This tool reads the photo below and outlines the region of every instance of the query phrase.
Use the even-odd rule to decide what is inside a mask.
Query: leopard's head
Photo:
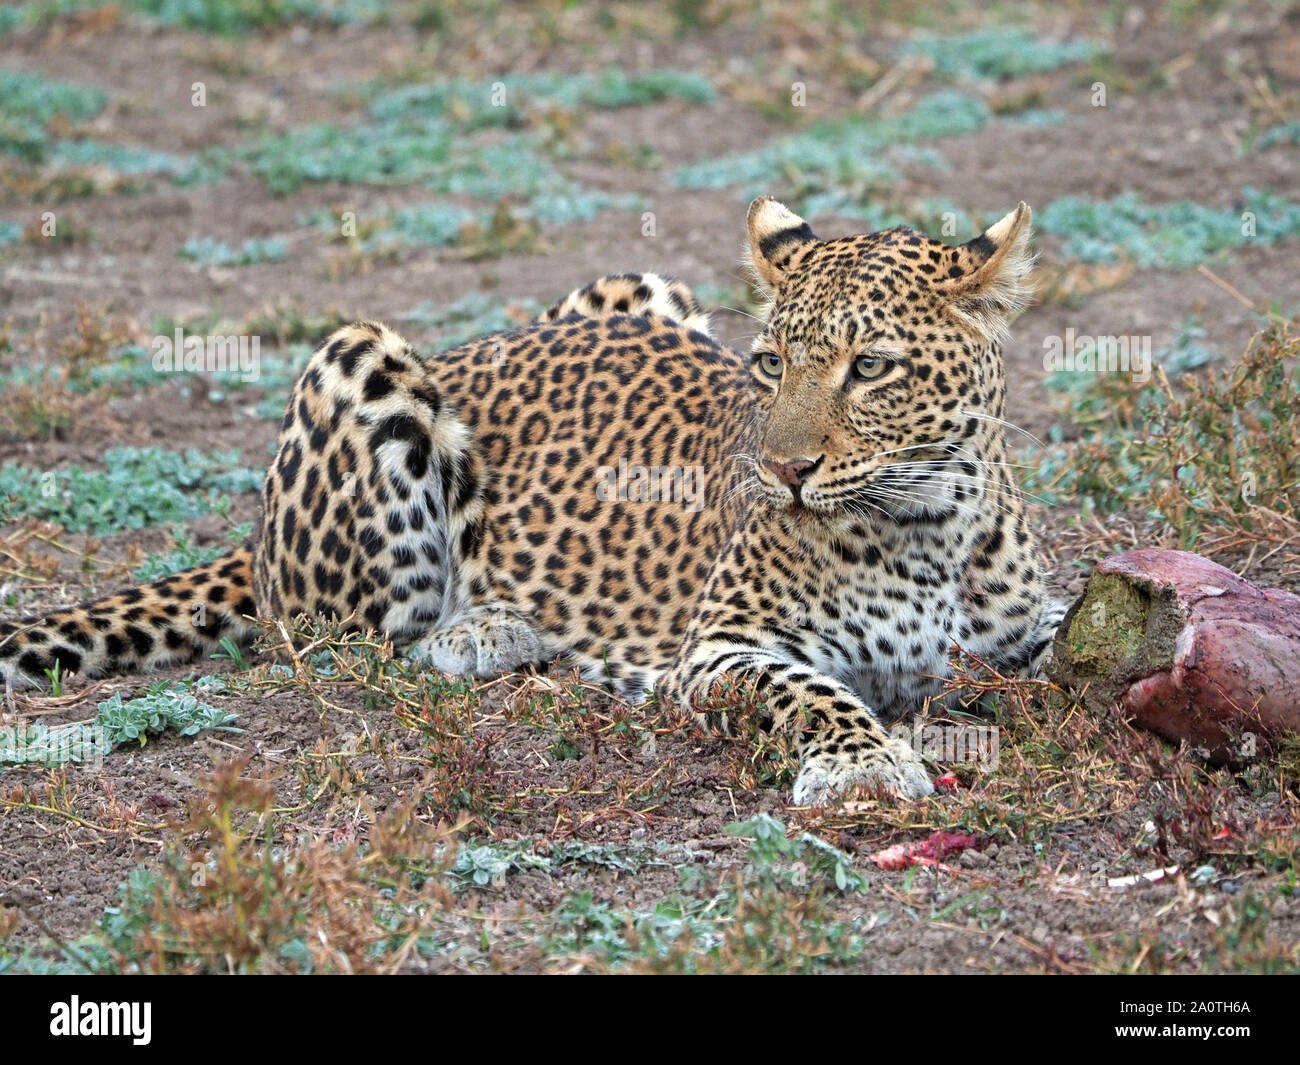
[[[811,516],[876,513],[896,517],[943,513],[978,494],[988,468],[976,460],[1000,460],[1005,386],[1000,348],[1009,316],[1026,303],[1031,211],[1024,203],[975,239],[954,248],[905,226],[823,242],[802,219],[769,196],[754,201],[748,212],[749,258],[755,281],[771,304],[752,347],[751,366],[762,416],[756,464],[760,495],[772,506]]]

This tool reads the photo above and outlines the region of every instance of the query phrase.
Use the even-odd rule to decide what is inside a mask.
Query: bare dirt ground
[[[1000,765],[914,806],[867,796],[838,811],[791,808],[786,763],[754,757],[750,737],[713,735],[653,708],[627,710],[602,693],[543,679],[506,678],[470,692],[404,677],[378,650],[344,651],[333,662],[274,674],[270,658],[202,663],[164,676],[232,675],[212,704],[237,715],[238,732],[168,733],[111,751],[100,765],[0,770],[0,968],[531,970],[685,969],[901,972],[1294,971],[1300,964],[1296,764],[1271,753],[1229,772],[1111,720],[1086,720],[1063,694],[996,684],[981,721],[1002,728]],[[23,234],[0,247],[0,370],[5,376],[0,462],[42,471],[98,467],[110,446],[241,452],[241,464],[263,466],[276,433],[275,386],[219,389],[181,377],[73,388],[77,359],[104,366],[174,322],[260,329],[268,352],[291,357],[342,318],[387,319],[424,350],[446,342],[455,326],[438,312],[475,296],[517,320],[598,274],[635,268],[677,274],[705,293],[722,336],[741,346],[751,329],[739,260],[746,192],[742,182],[687,188],[673,180],[679,166],[751,151],[847,114],[896,116],[945,85],[938,70],[898,65],[906,40],[979,28],[974,11],[857,16],[838,29],[787,5],[710,5],[682,22],[614,5],[606,16],[548,4],[540,15],[454,4],[444,21],[391,25],[269,18],[233,38],[93,5],[0,33],[0,69],[102,90],[106,104],[83,122],[45,116],[43,134],[223,161],[221,176],[193,183],[0,153],[0,219]],[[1256,151],[1258,130],[1296,120],[1300,25],[1280,4],[1133,5],[1099,21],[1088,4],[1015,8],[1000,20],[1048,41],[1098,43],[1093,59],[956,84],[992,108],[983,128],[924,143],[943,165],[903,153],[879,200],[904,213],[942,199],[987,224],[1023,199],[1038,209],[1067,196],[1102,202],[1120,194],[1240,212],[1247,187],[1296,196],[1296,143]],[[666,97],[614,108],[557,105],[522,121],[560,172],[589,192],[640,199],[574,222],[543,222],[527,239],[368,248],[311,219],[352,210],[363,225],[413,203],[484,204],[484,196],[323,176],[278,195],[255,170],[249,146],[314,123],[366,124],[366,101],[347,87],[379,80],[389,87],[611,69],[698,72],[716,87],[711,100]],[[1040,236],[1044,297],[1017,321],[1006,349],[1010,417],[1036,438],[1072,441],[1083,431],[1045,380],[1044,339],[1065,333],[1148,336],[1159,352],[1193,319],[1226,365],[1267,322],[1299,311],[1297,239],[1237,246],[1201,265],[1080,265],[1050,230]],[[0,529],[0,610],[6,618],[77,601],[129,583],[134,566],[175,542],[168,524],[91,536],[44,526],[18,508]],[[1129,507],[1096,513],[1068,494],[1037,513],[1058,590],[1077,595],[1092,563],[1115,549],[1179,542],[1135,488]],[[1272,542],[1210,535],[1197,548],[1257,581],[1300,589],[1300,546],[1285,535]],[[5,723],[88,721],[111,695],[138,696],[157,678],[132,676],[69,685],[61,698],[19,697]],[[940,830],[972,834],[978,846],[909,869],[881,870],[870,855]],[[251,870],[275,847],[301,863],[280,885],[305,893],[296,917],[250,899]],[[208,237],[236,249],[255,239],[283,241],[284,258],[233,266],[180,257],[187,240]],[[186,524],[194,545],[216,547],[257,512],[255,491]],[[793,164],[771,173],[765,189],[796,203],[816,183]],[[839,885],[805,831],[834,846],[863,881],[859,891]],[[255,948],[220,923],[246,906],[270,929]],[[236,811],[227,835],[182,816],[203,805]],[[118,888],[140,867],[168,889],[122,901]],[[788,826],[791,850],[752,838],[764,814]],[[823,237],[856,230],[861,221],[830,211],[813,219]],[[267,783],[256,796],[209,774],[234,758],[242,779]],[[35,366],[61,374],[31,394],[11,374]],[[1112,887],[1113,879],[1176,866],[1161,882]],[[321,926],[352,946],[321,949],[305,932]],[[1060,113],[1056,122],[1016,121],[1027,107]],[[358,930],[349,898],[363,900],[374,923]],[[807,108],[789,107],[792,83],[807,84]],[[43,212],[53,212],[61,238],[42,234]],[[212,886],[184,874],[211,867]],[[207,106],[189,103],[201,80]]]

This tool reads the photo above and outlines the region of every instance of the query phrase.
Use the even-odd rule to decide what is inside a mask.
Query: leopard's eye
[[[774,352],[762,352],[755,359],[760,370],[764,375],[774,379],[780,379],[783,373],[784,365],[782,358]]]
[[[890,367],[890,360],[881,357],[869,355],[858,358],[854,364],[854,373],[859,379],[868,381],[879,379],[887,373]]]

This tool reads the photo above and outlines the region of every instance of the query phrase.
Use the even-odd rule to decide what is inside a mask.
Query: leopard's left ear
[[[807,222],[770,196],[762,196],[752,202],[747,213],[748,261],[757,282],[769,295],[777,290],[809,249],[818,243],[818,239]]]
[[[1032,211],[1022,201],[1016,209],[973,240],[951,250],[946,276],[936,282],[936,289],[951,300],[953,307],[992,339],[1005,332],[1007,318],[1025,307],[1034,291],[1028,280],[1034,260],[1030,251]]]

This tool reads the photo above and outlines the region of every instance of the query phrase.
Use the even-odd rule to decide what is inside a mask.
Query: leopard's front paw
[[[919,799],[931,794],[934,789],[928,772],[909,744],[899,739],[890,737],[877,746],[851,755],[814,752],[805,759],[793,788],[793,803],[802,806],[821,805],[832,801],[859,784],[881,786],[905,799]]]

